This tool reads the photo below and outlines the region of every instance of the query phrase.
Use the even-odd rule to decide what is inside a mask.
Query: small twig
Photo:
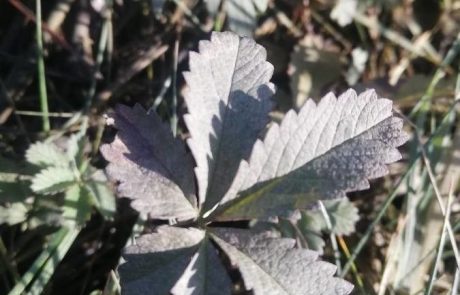
[[[394,31],[384,27],[367,16],[356,12],[354,19],[359,23],[371,29],[376,30],[380,33],[387,39],[392,42],[409,51],[417,56],[420,56],[430,61],[436,65],[441,65],[441,57],[437,54],[433,55],[431,50],[426,50],[413,45],[412,42],[400,34]]]
[[[164,54],[169,47],[166,45],[157,44],[152,46],[144,53],[136,59],[137,60],[119,73],[121,73],[117,80],[110,85],[96,96],[96,103],[101,104],[110,99],[112,95],[119,87],[123,85],[138,73],[144,69],[155,60]]]
[[[302,31],[295,26],[295,25],[289,18],[286,14],[275,7],[273,6],[272,8],[274,11],[277,19],[279,23],[280,23],[284,26],[296,37],[300,37],[303,35]]]
[[[312,8],[311,13],[312,17],[319,23],[321,24],[323,28],[333,36],[339,42],[345,47],[345,53],[349,53],[352,49],[353,47],[351,43],[337,30],[329,23],[326,20],[323,16],[314,10]]]
[[[37,21],[38,17],[38,14],[36,18],[33,12],[19,1],[17,0],[8,0],[11,5],[13,6],[26,17],[26,20],[30,20],[34,22],[38,25],[42,26],[43,30],[47,32],[53,39],[63,47],[68,50],[72,50],[72,48],[66,40],[61,36],[57,34],[51,29],[50,29],[46,23],[42,23],[41,18],[40,16],[40,23],[39,25]]]
[[[111,23],[111,2],[104,15],[104,20],[98,45],[96,58],[95,73],[99,73],[104,58],[104,54],[108,46],[110,25]],[[96,75],[93,75],[90,88],[86,99],[85,108],[86,113],[90,108],[94,99],[96,93],[97,81]]]

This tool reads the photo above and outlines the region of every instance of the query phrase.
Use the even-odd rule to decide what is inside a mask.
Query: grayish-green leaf
[[[330,232],[323,215],[320,210],[315,208],[311,210],[302,210],[299,219],[288,219],[280,218],[278,222],[274,225],[281,233],[285,237],[293,238],[297,239],[303,247],[322,253],[325,243],[322,237],[322,232]],[[327,200],[323,201],[325,207],[330,219],[332,227],[332,232],[337,235],[348,235],[355,231],[355,223],[359,220],[358,209],[346,198],[334,200]]]
[[[57,148],[54,144],[50,143],[41,142],[37,142],[29,147],[25,155],[28,162],[42,167],[54,166],[67,167],[69,164],[70,160],[63,151]]]
[[[225,0],[223,4],[223,11],[225,14],[229,29],[238,34],[244,36],[252,36],[253,32],[257,25],[257,15],[265,12],[268,6],[268,0],[246,0],[242,1],[238,0]],[[205,0],[208,10],[213,17],[217,16],[219,12],[219,7],[222,1],[223,0]]]
[[[232,264],[237,266],[243,278],[246,288],[253,291],[255,295],[262,294],[280,295],[333,294],[349,294],[354,287],[344,280],[332,277],[336,270],[335,266],[326,262],[318,261],[318,254],[312,251],[295,247],[295,240],[283,238],[273,238],[258,234],[254,235],[251,231],[232,229],[215,229],[213,237],[216,242],[228,256]]]
[[[215,294],[230,295],[232,284],[228,275],[218,256],[215,248],[213,247],[208,238],[206,238],[201,244],[198,252],[196,252],[181,278],[177,282],[171,291],[172,294],[177,295],[211,295]]]
[[[76,182],[76,178],[74,172],[68,168],[62,167],[49,167],[42,170],[37,174],[34,177],[32,181],[31,189],[35,192],[43,194],[52,194],[64,191],[65,189],[69,187]]]
[[[116,210],[116,200],[112,190],[109,186],[110,185],[105,175],[101,170],[96,172],[92,173],[92,178],[85,183],[85,188],[93,200],[97,210],[106,218],[112,218]]]
[[[68,138],[67,145],[66,154],[68,158],[73,160],[74,161],[77,168],[79,168],[83,160],[84,149],[86,141],[85,134],[86,130],[86,126],[84,126],[78,133],[74,134],[73,134]]]
[[[108,123],[114,123],[119,132],[111,144],[106,144],[101,147],[102,154],[110,162],[106,169],[109,177],[120,182],[118,189],[119,195],[133,199],[132,206],[141,213],[147,214],[152,218],[168,219],[169,218],[186,219],[195,217],[197,213],[193,205],[195,198],[195,188],[193,174],[192,158],[186,153],[183,143],[174,138],[168,126],[164,124],[155,112],[147,113],[139,104],[131,108],[119,105],[115,113]]]
[[[23,204],[18,202],[17,203],[13,203],[9,205],[1,206],[0,207],[0,224],[4,224],[5,223],[11,225],[13,225],[22,222],[27,219],[27,215],[28,211],[27,207]]]
[[[269,81],[273,72],[273,66],[266,61],[266,50],[248,38],[241,38],[232,32],[212,33],[211,41],[201,41],[199,45],[199,53],[190,52],[190,71],[184,74],[188,87],[185,97],[189,113],[184,118],[191,136],[188,140],[188,144],[194,156],[197,166],[195,170],[198,184],[200,203],[204,203],[204,209],[210,209],[221,199],[228,189],[236,173],[240,160],[248,157],[251,149],[260,132],[267,123],[268,115],[272,105],[270,98],[273,93],[273,86]]]
[[[204,232],[197,229],[188,229],[165,226],[157,227],[157,232],[144,235],[136,239],[136,245],[131,245],[126,248],[124,257],[126,262],[119,267],[122,290],[122,294],[131,294],[135,295],[142,294],[161,295],[168,294],[171,289],[184,272],[190,262],[193,255],[199,248],[204,236]]]
[[[343,198],[336,200],[327,200],[323,201],[325,207],[330,219],[332,227],[332,232],[337,235],[349,235],[355,231],[355,225],[359,218],[358,209],[350,202],[348,198]],[[311,210],[304,212],[308,215],[315,219],[320,226],[321,230],[328,231],[326,223],[323,215],[320,210]]]
[[[328,94],[316,105],[312,100],[308,100],[297,115],[293,110],[287,113],[280,126],[273,124],[267,134],[264,141],[256,141],[249,163],[243,161],[233,184],[222,201],[221,219],[244,219],[265,216],[287,214],[295,208],[308,208],[312,202],[321,199],[329,199],[345,197],[346,192],[367,189],[369,185],[368,180],[385,175],[388,170],[386,165],[402,158],[396,147],[407,141],[407,136],[402,130],[403,120],[392,115],[392,101],[378,97],[372,89],[362,93],[358,97],[354,90],[348,90],[337,99],[332,93]]]
[[[296,225],[300,233],[305,244],[304,247],[318,252],[322,255],[325,243],[322,237],[321,232],[322,228],[320,223],[314,218],[304,212],[301,212],[301,218],[297,221]]]
[[[63,212],[63,217],[64,221],[73,224],[82,225],[90,218],[91,214],[91,210],[92,206],[91,199],[87,190],[81,187],[77,183],[66,190],[65,193]]]

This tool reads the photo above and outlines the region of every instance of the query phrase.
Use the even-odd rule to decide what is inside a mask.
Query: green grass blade
[[[47,92],[46,85],[45,69],[43,51],[42,23],[41,8],[41,0],[36,0],[36,38],[38,51],[37,52],[37,60],[38,82],[39,90],[40,104],[42,115],[42,128],[44,132],[48,133],[50,129],[49,113]]]
[[[53,235],[49,244],[42,252],[15,286],[7,295],[22,295],[29,284],[36,279],[42,282],[48,281],[50,277],[49,273],[50,269],[50,262],[53,266],[53,270],[51,270],[51,275],[54,270],[54,268],[62,259],[78,233],[75,229],[70,229],[63,227]],[[45,274],[42,275],[43,270],[45,270]]]
[[[64,257],[75,240],[79,232],[78,228],[72,228],[68,230],[58,246],[43,266],[39,274],[35,279],[33,283],[30,288],[28,295],[37,295],[41,294],[43,290],[54,273],[57,267]]]

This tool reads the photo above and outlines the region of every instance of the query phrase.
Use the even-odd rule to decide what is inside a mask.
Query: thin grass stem
[[[42,24],[41,0],[36,0],[36,30],[37,54],[37,61],[38,81],[39,93],[40,105],[42,116],[42,130],[47,133],[50,131],[49,109],[46,85],[45,69],[44,60],[43,47]]]

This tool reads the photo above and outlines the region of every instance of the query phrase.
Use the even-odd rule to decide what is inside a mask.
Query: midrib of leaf
[[[238,252],[242,254],[242,256],[252,262],[255,267],[268,277],[278,286],[280,290],[284,291],[285,295],[290,295],[290,293],[284,288],[282,284],[275,279],[271,274],[267,273],[267,271],[261,267],[260,267],[258,263],[251,258],[250,256],[245,253],[241,251],[236,247],[227,242],[216,235],[211,233],[212,236],[218,244],[226,244]],[[248,285],[244,281],[245,286]],[[225,252],[224,248],[222,250]]]
[[[213,190],[215,181],[214,182],[216,168],[220,162],[221,154],[222,138],[223,130],[225,130],[225,126],[228,124],[226,118],[229,110],[230,96],[236,70],[236,66],[240,52],[241,39],[238,39],[238,46],[236,55],[233,64],[233,69],[234,69],[229,82],[229,88],[227,92],[227,101],[223,116],[222,117],[222,126],[219,132],[219,138],[216,153],[216,157],[213,165],[210,179],[208,181],[208,185],[205,198],[205,203],[203,205],[205,210],[201,210],[203,215],[208,210],[216,204],[210,204],[206,202],[208,198],[210,193]],[[221,96],[219,102],[223,100]],[[214,72],[213,77],[214,79]]]
[[[307,165],[312,161],[332,151],[332,150],[348,143],[348,142],[353,140],[389,118],[388,116],[382,120],[378,122],[367,128],[363,131],[346,140],[339,144],[331,147],[326,151],[322,154],[314,155],[312,159],[307,162],[299,167],[281,176],[269,179],[267,185],[263,186],[249,195],[241,195],[230,201],[221,205],[210,215],[207,219],[211,220],[226,213],[237,213],[240,208],[251,203],[252,201],[264,196],[264,193],[269,191],[285,178],[289,173],[290,173],[303,167]],[[278,163],[278,167],[281,162],[280,160]],[[300,152],[300,148],[296,158]],[[357,127],[355,125],[354,129]],[[284,150],[287,148],[283,148]],[[288,144],[284,145],[287,146]]]
[[[275,178],[269,183],[253,193],[246,196],[241,196],[234,199],[216,208],[217,209],[204,220],[209,221],[216,219],[216,217],[220,216],[225,213],[230,213],[237,212],[242,207],[249,204],[254,200],[258,199],[258,198],[278,184],[282,180],[282,177]]]

